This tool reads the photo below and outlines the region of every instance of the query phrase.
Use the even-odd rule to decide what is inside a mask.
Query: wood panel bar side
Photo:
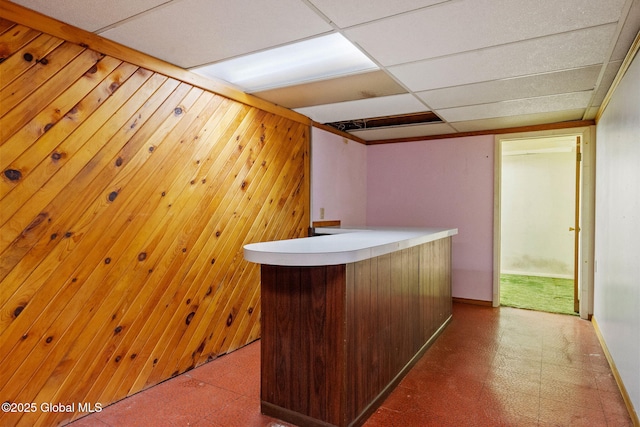
[[[451,238],[449,237],[385,255],[345,265],[309,267],[262,266],[262,368],[261,397],[263,413],[288,421],[308,425],[358,426],[365,422],[427,349],[451,319]]]
[[[311,419],[327,421],[317,425],[339,425],[342,417],[342,395],[344,375],[344,319],[345,265],[309,267],[289,267],[261,265],[262,283],[261,298],[262,302],[261,383],[261,409],[263,413],[294,422],[303,422],[308,425]]]
[[[367,419],[417,360],[416,356],[423,353],[449,320],[452,314],[450,265],[451,251],[451,238],[445,238],[353,264],[354,274],[347,279],[347,341],[346,370],[351,375],[346,380],[348,385],[346,408],[348,419],[347,425],[359,425]]]

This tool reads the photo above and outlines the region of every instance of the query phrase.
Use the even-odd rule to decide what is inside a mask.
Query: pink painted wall
[[[493,277],[493,230],[494,136],[484,136],[447,139],[367,146],[367,226],[432,226],[458,228],[459,234],[453,237],[453,297],[487,301],[492,301]]]
[[[317,128],[312,128],[311,157],[311,221],[320,221],[320,209],[324,208],[324,220],[341,220],[342,225],[361,226],[366,224],[366,192],[367,146]]]

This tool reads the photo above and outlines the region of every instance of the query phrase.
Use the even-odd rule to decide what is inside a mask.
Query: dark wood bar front
[[[348,264],[317,266],[293,266],[261,265],[262,352],[261,405],[263,413],[302,426],[360,426],[376,409],[451,319],[451,236]]]

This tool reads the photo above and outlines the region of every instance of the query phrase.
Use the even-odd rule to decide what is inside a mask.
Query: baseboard
[[[602,347],[606,357],[624,401],[634,426],[640,426],[640,420],[633,406],[633,404],[625,387],[621,377],[617,369],[614,361],[607,347],[604,339],[595,317],[592,317],[591,320],[598,339]]]
[[[312,227],[316,228],[321,227],[328,227],[332,226],[334,227],[338,227],[342,224],[340,220],[322,220],[320,221],[313,221],[312,223]]]
[[[302,414],[261,400],[261,414],[292,423],[296,425],[311,427],[335,427],[334,425]],[[270,425],[279,425],[281,424],[270,423]]]
[[[492,307],[492,301],[488,301],[471,299],[467,299],[463,298],[454,297],[453,296],[452,301],[456,303],[460,303],[483,306]]]

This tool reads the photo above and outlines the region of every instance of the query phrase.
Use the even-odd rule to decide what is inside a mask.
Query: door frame
[[[501,237],[501,190],[502,168],[502,140],[535,139],[560,136],[580,136],[582,157],[581,166],[580,195],[580,249],[577,255],[579,268],[577,272],[580,285],[579,302],[579,314],[582,319],[590,319],[593,313],[594,244],[595,184],[595,125],[575,128],[505,134],[496,135],[494,139],[494,207],[493,278],[493,296],[492,303],[493,307],[500,307]]]

